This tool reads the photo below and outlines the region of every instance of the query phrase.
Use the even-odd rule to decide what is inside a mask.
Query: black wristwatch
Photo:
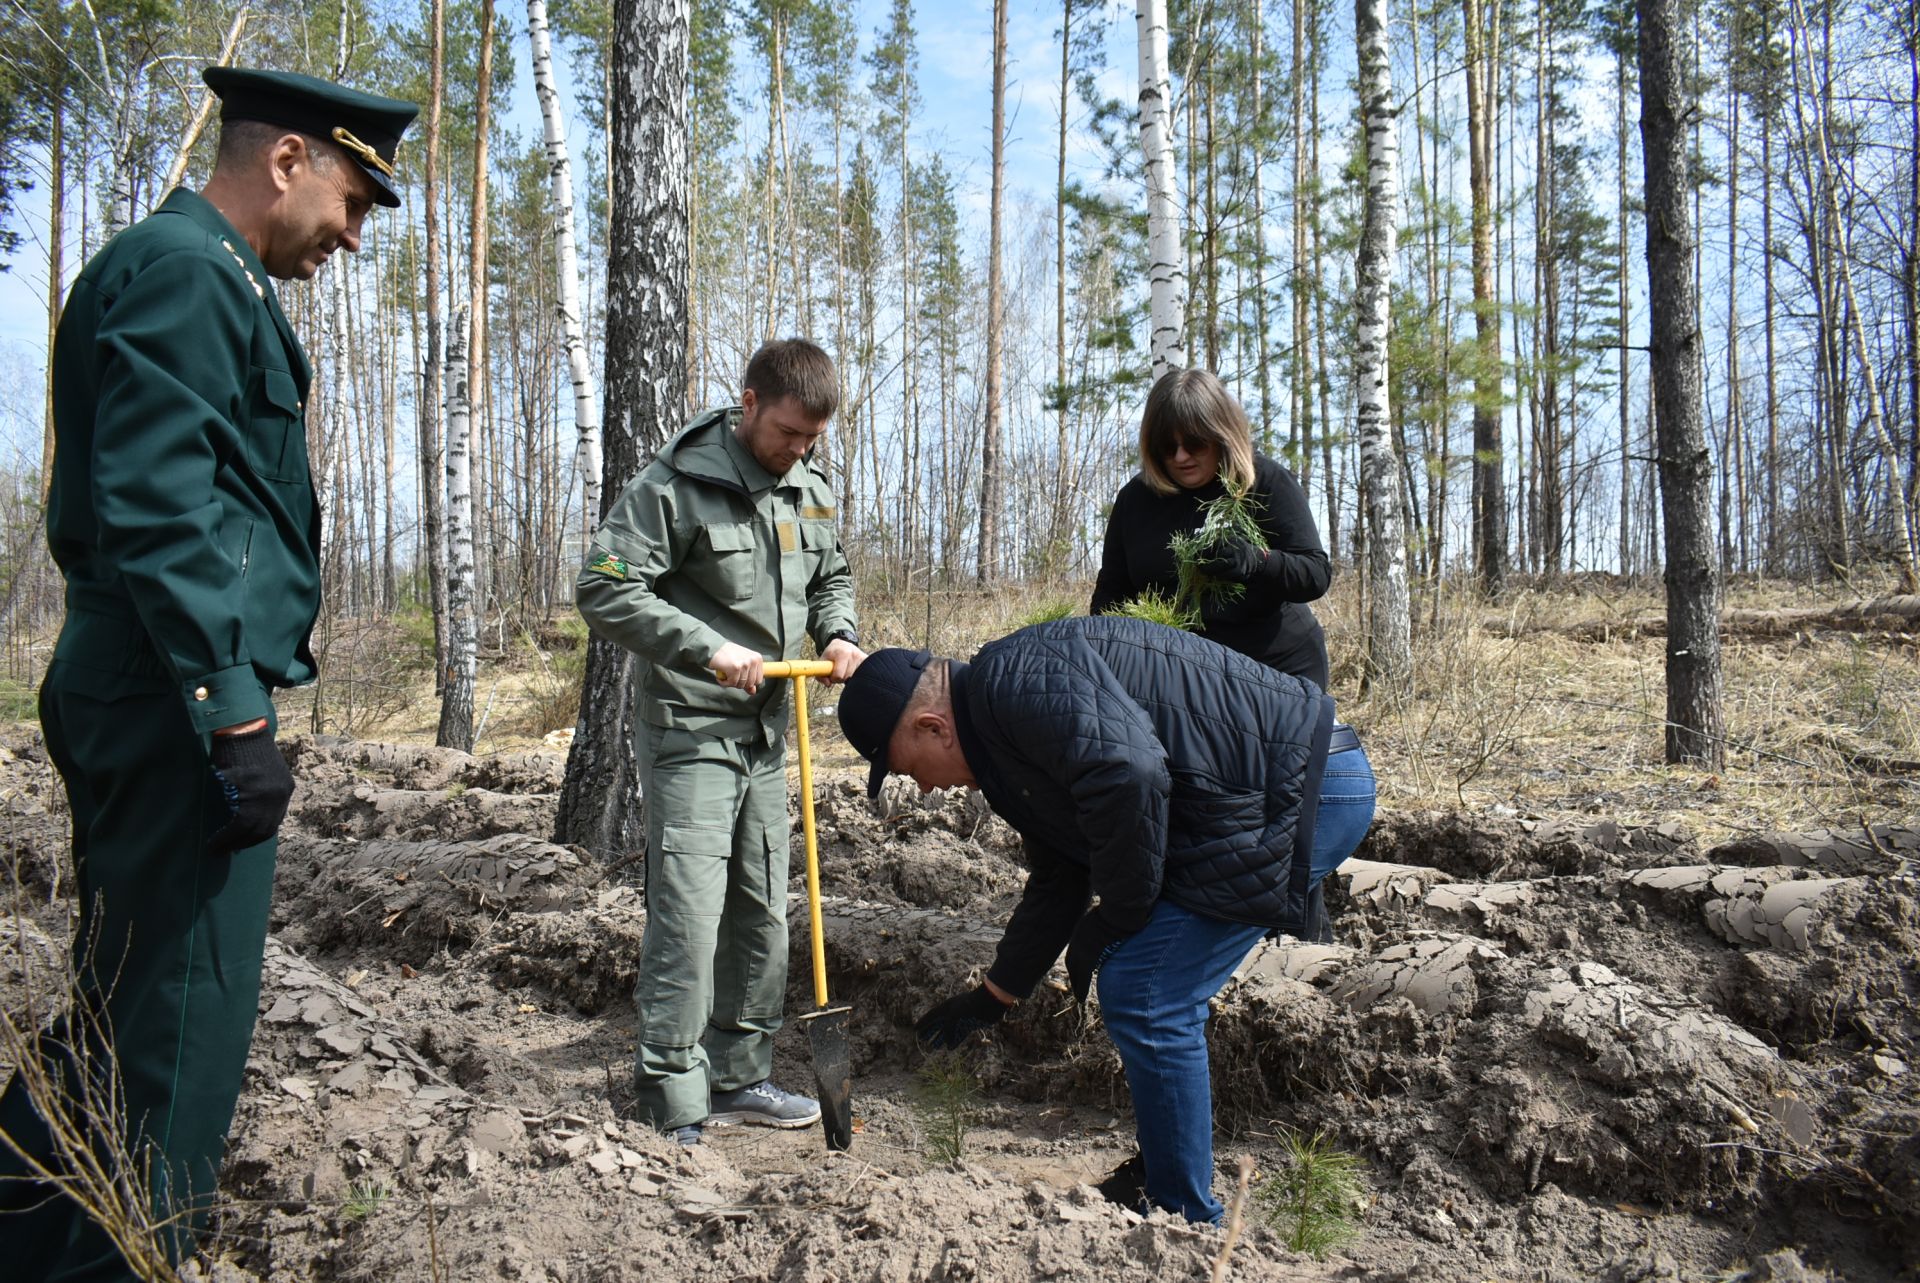
[[[852,628],[843,628],[830,633],[826,640],[827,645],[837,640],[842,640],[857,648],[860,644],[857,633]]]

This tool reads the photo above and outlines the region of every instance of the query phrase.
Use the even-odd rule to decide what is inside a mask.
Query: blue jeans
[[[1314,834],[1306,940],[1327,943],[1332,941],[1331,924],[1325,909],[1321,880],[1355,851],[1365,837],[1376,810],[1376,778],[1363,748],[1355,748],[1330,756],[1325,767]]]
[[[1205,1027],[1209,1002],[1263,934],[1263,929],[1196,915],[1162,898],[1145,928],[1115,947],[1098,970],[1097,983],[1104,1022],[1122,1060],[1134,1104],[1137,1137],[1144,1165],[1146,1195],[1154,1205],[1183,1214],[1191,1221],[1219,1223],[1225,1210],[1211,1193],[1213,1170],[1211,1089]]]

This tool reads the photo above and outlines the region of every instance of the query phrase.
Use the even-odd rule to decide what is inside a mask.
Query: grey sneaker
[[[669,1134],[676,1143],[684,1148],[692,1148],[702,1142],[703,1124],[695,1123],[672,1129]]]
[[[746,1123],[783,1128],[801,1128],[820,1121],[822,1111],[815,1100],[785,1091],[766,1080],[740,1089],[711,1093],[711,1113],[706,1121],[712,1125]]]

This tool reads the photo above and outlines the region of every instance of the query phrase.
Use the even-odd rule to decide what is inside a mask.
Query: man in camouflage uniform
[[[579,609],[595,632],[637,655],[635,753],[646,805],[647,922],[637,980],[636,1113],[687,1146],[699,1142],[703,1125],[743,1122],[798,1128],[819,1120],[818,1103],[771,1084],[772,1037],[781,1026],[787,966],[788,831],[784,733],[788,717],[787,682],[764,680],[764,659],[799,658],[804,637],[835,667],[830,681],[845,680],[865,656],[858,646],[851,575],[837,538],[835,500],[824,475],[806,459],[838,405],[831,359],[810,341],[767,342],[749,361],[740,405],[704,413],[676,436],[626,488],[597,532],[578,582]]]

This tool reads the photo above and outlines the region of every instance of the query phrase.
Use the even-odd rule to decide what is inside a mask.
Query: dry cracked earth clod
[[[225,1177],[224,1253],[204,1277],[241,1280],[428,1278],[427,1261],[456,1279],[1119,1279],[1207,1278],[1219,1234],[1110,1205],[1090,1187],[1131,1150],[1126,1083],[1094,1010],[1076,1010],[1057,977],[964,1053],[981,1089],[964,1162],[931,1163],[913,1101],[921,1060],[910,1031],[920,1010],[979,977],[1024,879],[1016,839],[973,798],[891,793],[872,808],[851,772],[818,784],[828,959],[836,1000],[852,1003],[858,1136],[852,1154],[827,1156],[817,1134],[715,1128],[690,1151],[627,1117],[632,983],[646,912],[635,865],[615,874],[549,841],[562,761],[556,752],[498,756],[297,736],[288,748],[301,786],[285,836],[254,1049]],[[1701,850],[1681,826],[1448,814],[1384,814],[1364,849],[1328,886],[1339,943],[1263,942],[1214,1002],[1210,1034],[1221,1162],[1247,1151],[1277,1171],[1279,1126],[1323,1134],[1364,1161],[1373,1194],[1347,1260],[1384,1279],[1893,1278],[1920,1256],[1920,1074],[1914,1074],[1920,916],[1914,829],[1771,834]],[[33,908],[0,935],[0,976],[45,970],[64,942],[63,820],[52,812],[43,750],[26,741],[5,746],[13,869]],[[1273,1228],[1256,1224],[1235,1251],[1233,1278],[1330,1279],[1344,1268],[1287,1253]],[[777,1042],[776,1075],[790,1086],[811,1082],[803,1043],[790,1027]],[[811,1005],[805,967],[794,970],[788,1009]],[[809,947],[805,913],[793,912],[792,957]]]

